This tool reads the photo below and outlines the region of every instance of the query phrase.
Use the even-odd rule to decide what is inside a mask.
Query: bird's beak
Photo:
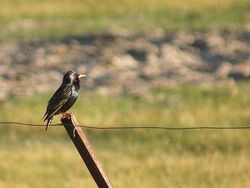
[[[87,76],[83,74],[79,74],[78,78],[86,77]]]

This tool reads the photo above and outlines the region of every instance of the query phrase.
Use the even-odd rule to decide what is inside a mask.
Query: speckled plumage
[[[54,94],[49,101],[47,107],[47,109],[44,115],[44,121],[48,120],[47,121],[47,125],[45,130],[47,130],[49,125],[53,119],[53,116],[61,113],[65,113],[66,111],[70,109],[77,99],[78,95],[78,92],[80,88],[80,75],[72,71],[69,71],[64,75],[62,84],[61,85]]]

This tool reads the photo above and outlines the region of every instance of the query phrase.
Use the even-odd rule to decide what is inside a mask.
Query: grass
[[[102,131],[86,130],[87,135],[110,178],[115,187],[227,187],[249,187],[250,183],[249,177],[250,173],[250,144],[249,140],[250,132],[246,130],[202,131],[151,131],[147,130],[121,131]],[[95,95],[86,95],[82,94],[71,111],[75,114],[79,122],[83,124],[104,126],[115,125],[155,125],[170,126],[229,125],[249,125],[250,120],[249,115],[250,94],[249,83],[245,82],[234,87],[224,86],[209,88],[202,88],[194,86],[183,86],[176,88],[154,89],[152,100],[145,100],[128,96],[112,97],[106,97]],[[73,187],[77,186],[94,187],[93,181],[62,127],[51,127],[48,132],[44,132],[43,128],[35,128],[1,125],[0,130],[0,187]],[[49,96],[37,96],[33,97],[12,99],[0,105],[0,121],[18,121],[34,123],[39,123]],[[54,122],[60,122],[57,117]]]
[[[193,0],[186,1],[178,0],[174,1],[168,0],[122,0],[118,1],[114,0],[105,0],[101,1],[93,0],[76,0],[72,1],[64,0],[46,0],[42,1],[34,0],[1,0],[0,13],[0,37],[1,41],[23,39],[32,39],[36,38],[49,39],[74,36],[80,35],[91,32],[97,32],[107,30],[114,28],[125,28],[134,30],[151,29],[158,27],[162,28],[168,31],[179,30],[213,29],[216,28],[237,28],[242,25],[249,24],[250,13],[250,2],[247,0],[203,0],[205,1]]]

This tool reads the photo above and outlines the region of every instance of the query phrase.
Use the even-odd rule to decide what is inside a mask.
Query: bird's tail
[[[47,122],[45,130],[46,132],[48,128],[53,119],[53,115],[52,117],[47,118]]]
[[[42,118],[41,119],[41,120],[46,121],[48,114],[48,112],[46,111]]]

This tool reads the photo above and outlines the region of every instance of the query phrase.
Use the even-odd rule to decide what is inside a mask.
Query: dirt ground
[[[66,38],[52,42],[44,41],[21,41],[14,43],[6,43],[0,44],[0,101],[9,97],[19,95],[30,95],[36,93],[44,93],[55,90],[59,85],[62,78],[62,74],[70,70],[74,70],[80,73],[84,73],[88,75],[87,79],[83,80],[82,85],[85,91],[90,92],[94,91],[102,94],[109,95],[129,94],[142,96],[146,95],[150,88],[172,86],[185,83],[200,85],[227,83],[234,83],[239,80],[245,80],[250,78],[250,27],[238,31],[230,31],[226,30],[205,32],[186,32],[166,33],[160,29],[156,29],[151,32],[137,33],[124,30],[114,30],[109,32],[83,36],[76,38]]]

